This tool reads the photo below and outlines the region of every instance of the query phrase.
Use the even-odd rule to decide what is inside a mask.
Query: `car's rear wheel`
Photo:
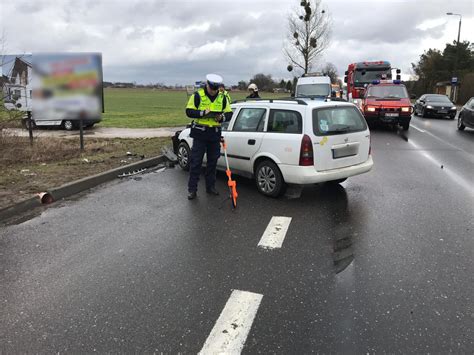
[[[68,131],[70,131],[74,129],[74,122],[71,120],[64,120],[62,123],[63,130],[64,129]]]
[[[190,167],[190,155],[191,151],[189,145],[185,142],[184,141],[179,144],[177,158],[178,156],[178,162],[180,166],[183,170],[188,171]]]
[[[462,115],[460,114],[459,113],[457,125],[458,130],[462,130],[461,131],[465,129],[465,126],[462,121]]]
[[[284,188],[284,181],[281,173],[279,169],[275,163],[269,160],[262,160],[257,166],[255,170],[255,179],[257,187],[260,193],[270,197],[278,197],[282,192]]]

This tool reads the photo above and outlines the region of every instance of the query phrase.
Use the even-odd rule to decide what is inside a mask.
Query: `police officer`
[[[223,84],[222,82],[219,86],[219,92],[224,94],[226,97],[228,105],[229,104],[233,103],[232,102],[230,96],[228,92],[225,88],[224,82]]]
[[[223,81],[221,76],[214,74],[208,74],[206,77],[207,81],[205,87],[200,89],[191,96],[186,107],[186,115],[194,119],[191,125],[191,131],[190,135],[193,139],[193,145],[190,158],[190,173],[188,185],[188,200],[196,199],[197,193],[197,188],[204,154],[207,153],[207,160],[205,177],[206,183],[206,192],[212,195],[220,195],[215,186],[217,161],[220,156],[221,124],[225,113],[232,112],[226,95],[218,90]]]

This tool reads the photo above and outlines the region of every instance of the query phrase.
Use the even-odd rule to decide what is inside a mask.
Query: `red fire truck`
[[[365,88],[366,86],[376,80],[392,79],[392,69],[391,64],[387,61],[365,61],[356,63],[349,64],[348,69],[345,73],[344,83],[347,83],[347,100],[350,102],[354,102],[360,105],[360,101],[364,94]],[[400,69],[396,69],[397,75],[396,79],[400,81]]]

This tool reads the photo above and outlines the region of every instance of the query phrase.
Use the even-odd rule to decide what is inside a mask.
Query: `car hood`
[[[411,106],[411,104],[410,100],[406,98],[398,99],[388,99],[372,98],[368,98],[365,103],[368,105],[374,106],[395,107],[402,107]]]
[[[434,102],[429,101],[425,103],[426,106],[441,107],[452,107],[455,105],[452,103],[441,102],[433,101]]]

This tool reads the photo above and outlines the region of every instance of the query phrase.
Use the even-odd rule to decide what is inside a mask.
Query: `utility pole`
[[[457,78],[457,82],[453,82],[453,79],[451,79],[452,88],[451,89],[451,101],[453,101],[454,102],[457,98],[457,90],[456,86],[458,85],[459,81],[459,76],[457,71],[457,67],[459,58],[460,34],[461,29],[462,15],[460,14],[456,14],[448,11],[447,15],[459,16],[459,20],[458,35],[456,45],[456,54],[454,66],[453,71],[453,78],[455,74]]]

